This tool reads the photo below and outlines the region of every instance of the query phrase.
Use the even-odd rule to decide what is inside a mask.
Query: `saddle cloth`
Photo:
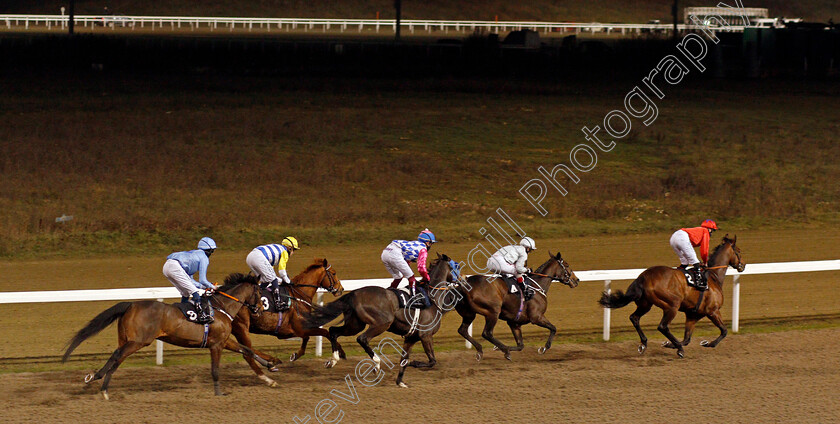
[[[412,296],[411,295],[407,288],[387,288],[396,294],[398,299],[400,309],[406,308]],[[411,309],[423,309],[424,305],[422,301],[416,301],[411,305]],[[419,290],[417,294],[420,294]]]
[[[692,267],[691,269],[677,268],[684,273],[687,283],[690,286],[698,289],[699,290],[706,290],[707,286],[707,282],[706,278],[705,273],[701,274],[701,281],[696,281],[696,276],[695,271]]]
[[[505,274],[500,276],[506,284],[508,288],[508,293],[514,294],[518,294],[520,291],[515,279],[512,275]],[[528,282],[528,278],[526,276],[525,281],[525,285],[526,289],[524,295],[526,301],[530,300],[534,294],[534,290],[530,286]]]
[[[260,290],[261,301],[264,311],[274,313],[278,313],[279,311],[276,304],[275,299],[274,293],[266,286],[261,285]],[[281,295],[281,300],[286,300],[289,298],[284,296],[289,296],[289,287],[285,285],[282,285],[278,288]]]
[[[187,320],[191,322],[196,323],[199,315],[194,304],[190,302],[186,302],[182,303],[178,302],[173,304],[173,306],[177,307],[184,315]],[[205,308],[210,311],[210,315],[214,316],[215,311],[210,305],[209,301],[205,298],[201,298]]]

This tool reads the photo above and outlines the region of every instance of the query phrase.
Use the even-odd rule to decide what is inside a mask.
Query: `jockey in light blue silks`
[[[213,321],[209,311],[203,307],[199,293],[199,289],[214,290],[218,287],[207,280],[206,274],[209,264],[209,258],[216,248],[216,244],[214,240],[208,237],[204,237],[199,242],[196,250],[176,252],[169,255],[163,267],[163,274],[176,288],[182,296],[182,303],[188,300],[195,305],[199,316],[196,322],[203,323],[209,323]],[[191,277],[197,273],[199,277],[197,281]]]

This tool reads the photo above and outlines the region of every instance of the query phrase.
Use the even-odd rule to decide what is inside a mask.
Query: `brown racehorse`
[[[274,371],[278,370],[276,366],[280,360],[257,350],[252,347],[249,333],[272,335],[282,340],[294,337],[302,337],[300,349],[291,356],[290,360],[295,361],[304,355],[308,341],[311,336],[329,337],[328,330],[319,328],[304,328],[301,316],[311,311],[312,300],[318,288],[323,288],[337,296],[341,295],[344,289],[327,259],[316,259],[307,269],[293,278],[290,293],[293,307],[283,313],[282,323],[279,314],[266,311],[257,314],[242,308],[234,321],[232,333],[236,340],[229,339],[226,348],[238,352],[241,344],[249,349],[242,354],[258,377],[272,387],[276,386],[276,382],[263,374],[258,362]],[[333,350],[339,352],[341,356],[345,357],[344,351],[337,341],[331,340]],[[251,356],[248,351],[253,351],[255,356]]]
[[[479,362],[483,356],[482,346],[467,332],[477,313],[485,317],[485,324],[482,336],[503,352],[506,359],[511,360],[510,351],[521,351],[524,347],[521,330],[522,325],[530,323],[548,329],[550,333],[545,346],[539,349],[540,355],[550,348],[557,329],[545,316],[547,305],[547,293],[553,281],[558,281],[573,288],[578,285],[579,280],[569,266],[559,253],[555,256],[549,252],[550,259],[528,275],[536,292],[533,297],[525,303],[520,314],[520,297],[518,293],[510,294],[506,283],[499,277],[480,275],[472,275],[467,279],[467,283],[458,288],[464,298],[456,305],[456,310],[462,318],[462,323],[458,330],[459,334],[471,343],[477,349],[476,358]],[[507,346],[494,337],[493,330],[499,319],[507,322],[514,336],[517,346],[512,348]]]
[[[712,342],[702,341],[701,346],[714,347],[728,334],[720,312],[724,299],[722,289],[727,268],[730,266],[742,273],[746,264],[742,262],[740,249],[736,245],[737,236],[729,239],[727,234],[711,255],[706,273],[709,285],[700,305],[697,305],[701,292],[687,285],[685,275],[681,270],[663,266],[656,266],[647,269],[629,286],[625,294],[619,290],[611,294],[603,293],[599,302],[605,308],[619,308],[633,302],[638,306],[629,318],[640,337],[639,354],[644,353],[647,347],[647,339],[640,326],[640,318],[648,312],[655,305],[663,310],[664,314],[657,329],[670,340],[662,346],[677,349],[677,354],[681,359],[684,355],[683,347],[689,344],[696,322],[703,317],[708,317],[720,331],[720,336]],[[679,312],[684,312],[686,316],[684,340],[680,343],[667,327]]]
[[[314,311],[306,320],[307,327],[318,327],[331,321],[340,315],[344,314],[344,325],[330,327],[329,332],[330,340],[359,333],[368,325],[368,329],[357,337],[357,341],[374,362],[378,372],[382,360],[369,345],[369,340],[387,331],[400,335],[405,337],[401,359],[401,369],[396,381],[400,387],[407,387],[402,380],[406,367],[431,368],[436,364],[432,337],[439,330],[442,317],[450,308],[446,308],[448,304],[455,305],[456,293],[446,284],[456,281],[458,277],[457,265],[445,255],[439,255],[429,268],[430,281],[438,283],[431,290],[432,306],[421,310],[418,316],[416,327],[412,327],[413,317],[412,309],[400,308],[397,296],[392,290],[374,286],[365,287],[355,290],[324,306],[316,306]],[[408,361],[410,350],[420,340],[430,362]],[[325,364],[329,368],[334,366],[340,358],[340,353],[334,350],[332,359]],[[419,302],[419,298],[415,296],[410,303]]]
[[[154,301],[121,302],[104,311],[95,317],[68,342],[62,361],[66,361],[75,348],[87,339],[95,335],[118,319],[118,347],[100,370],[85,377],[85,384],[104,378],[101,388],[102,395],[107,400],[109,396],[107,391],[112,374],[127,357],[158,339],[178,346],[196,348],[209,348],[211,356],[211,373],[214,383],[215,395],[222,395],[219,383],[219,363],[222,351],[231,332],[231,321],[245,305],[257,312],[262,310],[256,277],[251,277],[240,274],[232,274],[225,279],[225,285],[212,295],[211,302],[216,312],[214,322],[210,324],[205,338],[204,325],[189,322],[178,308],[172,305]],[[242,349],[241,353],[245,354],[247,350]]]

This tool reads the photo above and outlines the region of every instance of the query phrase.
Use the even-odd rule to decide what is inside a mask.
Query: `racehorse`
[[[272,387],[276,386],[276,382],[264,374],[257,362],[273,371],[278,371],[276,365],[282,361],[278,359],[252,348],[250,333],[272,335],[281,340],[300,336],[302,340],[299,351],[291,355],[290,361],[295,361],[304,355],[310,336],[319,336],[328,337],[329,333],[326,329],[316,328],[304,328],[301,316],[311,311],[313,296],[320,287],[338,296],[343,292],[343,288],[333,269],[326,259],[316,259],[308,268],[291,280],[290,295],[293,307],[281,314],[263,310],[259,315],[245,309],[240,310],[234,321],[232,333],[236,340],[229,339],[226,348],[238,352],[241,344],[253,352],[254,356],[244,352],[244,357],[258,377]],[[337,350],[342,357],[347,357],[338,342],[331,340],[333,351]],[[262,308],[267,309],[268,305],[264,303]],[[263,298],[263,303],[271,300]]]
[[[378,373],[382,359],[369,345],[369,340],[387,331],[406,337],[401,354],[401,369],[395,383],[401,387],[408,387],[403,381],[403,376],[407,367],[430,368],[436,364],[432,337],[439,330],[442,316],[454,307],[456,291],[449,289],[448,283],[454,283],[459,277],[458,265],[447,256],[439,254],[429,269],[430,281],[436,283],[430,286],[431,307],[420,310],[415,321],[413,308],[400,308],[398,296],[393,290],[372,286],[364,287],[349,293],[335,301],[324,306],[315,306],[313,311],[305,320],[307,327],[318,327],[331,321],[340,315],[344,314],[344,325],[329,327],[329,338],[334,341],[339,337],[357,334],[367,326],[367,330],[360,334],[356,339],[373,361]],[[429,361],[408,361],[410,350],[420,340]],[[324,365],[328,368],[333,367],[341,358],[338,351],[333,350],[333,357]],[[422,303],[421,295],[415,295],[408,304]]]
[[[196,348],[209,348],[211,356],[211,371],[216,395],[222,395],[219,382],[219,364],[222,351],[231,332],[231,323],[242,307],[247,306],[257,314],[262,309],[256,277],[243,276],[242,274],[232,274],[225,279],[225,284],[212,295],[210,300],[217,313],[214,322],[206,326],[189,322],[178,308],[173,305],[152,301],[120,302],[96,316],[69,341],[61,361],[66,361],[75,348],[87,339],[95,335],[118,319],[118,347],[100,370],[85,377],[86,384],[104,377],[100,390],[105,400],[109,399],[108,388],[112,374],[127,357],[158,339],[177,346]],[[247,354],[248,350],[242,349],[240,353]]]
[[[663,310],[663,316],[657,328],[670,341],[663,343],[664,347],[677,349],[677,355],[681,358],[685,357],[683,347],[689,345],[696,322],[704,317],[708,317],[720,331],[720,335],[712,342],[702,341],[701,346],[714,348],[728,334],[720,312],[724,299],[722,289],[727,268],[730,266],[742,273],[746,264],[742,262],[740,249],[736,245],[737,235],[731,239],[726,235],[710,256],[709,265],[705,274],[709,283],[705,295],[699,290],[688,286],[684,273],[680,270],[665,266],[656,266],[647,269],[629,286],[625,294],[620,290],[612,294],[603,293],[599,302],[605,308],[621,308],[632,302],[636,302],[637,308],[629,317],[640,337],[639,353],[643,354],[647,347],[647,339],[640,326],[640,318],[648,312],[654,304]],[[686,317],[684,340],[680,343],[667,327],[679,312],[684,312]]]
[[[483,356],[482,346],[467,331],[478,313],[485,317],[485,324],[482,336],[503,352],[506,359],[511,360],[510,351],[521,351],[524,347],[521,330],[522,325],[531,323],[549,330],[549,336],[544,347],[539,348],[538,352],[542,354],[550,348],[557,329],[545,316],[547,305],[547,294],[552,282],[558,281],[574,289],[580,281],[559,253],[555,256],[549,252],[550,259],[526,276],[537,293],[529,301],[523,302],[518,293],[511,294],[502,278],[484,275],[472,275],[458,289],[464,298],[456,305],[456,310],[463,319],[457,332],[477,349],[476,358],[479,362]],[[508,347],[494,337],[493,330],[499,319],[507,322],[517,343],[517,347]]]

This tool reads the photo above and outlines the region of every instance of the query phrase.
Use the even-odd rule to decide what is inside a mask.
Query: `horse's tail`
[[[642,297],[644,277],[640,276],[632,282],[625,293],[619,290],[611,294],[604,292],[598,302],[602,307],[609,308],[620,308],[625,306],[632,302],[636,301]]]
[[[62,362],[66,362],[71,353],[85,340],[97,334],[116,320],[123,316],[132,304],[132,302],[121,302],[104,311],[91,320],[85,327],[78,331],[72,339],[67,343],[65,351],[62,358]]]
[[[353,312],[354,291],[344,295],[337,300],[323,306],[313,305],[313,311],[303,317],[304,327],[309,328],[317,328],[335,319],[340,315],[345,314],[345,319],[347,314]]]

